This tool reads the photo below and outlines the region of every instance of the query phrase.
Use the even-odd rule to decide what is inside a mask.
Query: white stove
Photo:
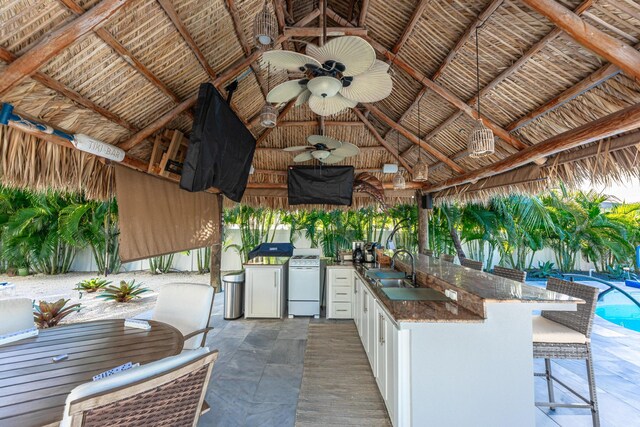
[[[310,249],[294,249],[293,255],[289,261],[288,300],[288,312],[289,318],[296,316],[313,316],[318,319],[320,312],[320,301],[322,277],[321,270],[320,249],[312,248]]]

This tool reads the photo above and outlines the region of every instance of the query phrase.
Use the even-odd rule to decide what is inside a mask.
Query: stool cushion
[[[533,342],[544,343],[584,344],[589,341],[585,335],[572,329],[548,319],[541,316],[533,316]]]

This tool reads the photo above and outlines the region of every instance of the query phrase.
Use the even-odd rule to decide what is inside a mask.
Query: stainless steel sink
[[[392,269],[370,269],[365,272],[365,276],[375,279],[383,280],[384,279],[404,279],[406,276],[406,274]]]
[[[378,286],[382,288],[414,288],[410,280],[404,278],[400,279],[399,277],[395,279],[381,279],[377,280]]]

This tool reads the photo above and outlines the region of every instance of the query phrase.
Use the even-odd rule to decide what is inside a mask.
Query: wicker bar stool
[[[455,256],[453,255],[446,254],[442,254],[440,258],[444,261],[450,262],[454,262]]]
[[[547,382],[549,402],[536,402],[536,406],[550,407],[553,411],[556,407],[591,408],[593,426],[600,426],[590,341],[590,337],[599,289],[594,287],[554,278],[550,278],[547,283],[547,289],[556,292],[584,300],[586,304],[577,304],[577,311],[542,311],[541,316],[534,316],[533,323],[533,358],[545,358],[545,373],[535,373],[536,376],[544,376]],[[551,359],[585,359],[589,387],[589,399],[583,396],[553,375],[551,368]],[[558,403],[554,401],[553,380],[577,397],[586,403]]]
[[[483,269],[483,263],[480,261],[478,261],[466,258],[461,258],[460,261],[461,265],[475,270],[482,271]]]
[[[432,257],[434,253],[433,250],[426,249],[425,251],[424,249],[424,255]]]
[[[527,273],[524,271],[502,267],[500,266],[494,266],[493,274],[501,277],[514,280],[523,283],[526,281],[526,277]]]

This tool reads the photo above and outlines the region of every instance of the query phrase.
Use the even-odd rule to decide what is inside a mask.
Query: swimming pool
[[[596,314],[605,319],[611,322],[632,330],[640,331],[640,308],[632,302],[624,295],[614,290],[604,296],[602,300],[597,303]],[[631,294],[636,299],[640,301],[640,290],[631,290],[627,287],[624,289]]]

